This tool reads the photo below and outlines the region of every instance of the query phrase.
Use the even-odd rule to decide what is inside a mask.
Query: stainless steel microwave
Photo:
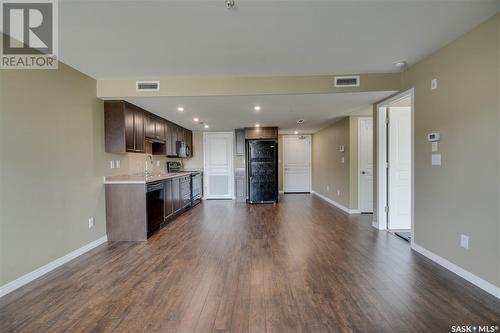
[[[179,141],[177,141],[176,146],[176,150],[177,156],[183,158],[190,157],[191,155],[190,149],[189,146],[186,145],[185,142]]]

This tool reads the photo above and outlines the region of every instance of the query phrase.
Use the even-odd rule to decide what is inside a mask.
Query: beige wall
[[[61,63],[58,70],[0,70],[1,82],[1,171],[1,247],[0,284],[4,284],[105,235],[105,220],[103,176],[110,173],[109,162],[110,158],[120,158],[120,155],[109,155],[104,152],[103,123],[103,104],[96,96],[96,81]],[[93,229],[88,229],[88,218],[94,216],[97,224]],[[125,161],[124,168],[128,168],[129,161]],[[117,174],[121,169],[113,169]]]
[[[313,190],[346,207],[349,208],[350,204],[350,191],[349,193],[350,170],[349,155],[350,157],[349,135],[350,121],[349,117],[345,117],[330,126],[319,131],[313,135],[312,142],[312,176],[313,182],[312,186]],[[340,145],[345,145],[345,152],[341,153],[338,149]],[[345,163],[341,163],[341,156],[345,156]],[[337,190],[340,190],[340,195],[337,194]]]
[[[500,13],[496,16],[409,69],[402,77],[403,90],[414,87],[415,91],[415,224],[414,242],[495,285],[500,286],[500,92]],[[431,147],[425,136],[430,132],[441,132],[439,151],[442,155],[442,167],[431,166]],[[465,250],[458,245],[461,233],[469,236],[469,249]],[[430,80],[438,78],[438,89],[430,90]]]

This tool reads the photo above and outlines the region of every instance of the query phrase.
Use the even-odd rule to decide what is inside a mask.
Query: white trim
[[[428,258],[436,263],[452,272],[487,292],[499,299],[500,299],[500,287],[496,286],[489,282],[479,277],[455,264],[445,259],[430,251],[415,243],[411,244],[411,248],[415,251]]]
[[[284,194],[284,191],[283,190],[279,190],[279,194]]]
[[[352,214],[359,214],[359,209],[350,209],[344,206],[321,194],[317,192],[312,190],[311,193],[312,194],[317,196],[345,212],[345,213]]]
[[[293,136],[297,137],[302,136],[309,137],[309,174],[310,178],[309,183],[309,192],[312,192],[312,135],[284,135],[286,134],[282,135],[282,142],[283,148],[282,146],[283,154],[282,168],[283,182],[283,194],[285,191],[285,153],[284,155],[285,149],[284,150],[285,143],[285,138],[286,136],[290,137]],[[294,193],[292,192],[286,192],[289,193]]]
[[[388,226],[387,215],[385,208],[387,205],[387,174],[386,170],[387,142],[386,110],[389,105],[408,96],[411,97],[411,176],[411,234],[414,235],[414,228],[415,220],[414,216],[415,184],[415,146],[414,131],[415,122],[414,118],[415,110],[415,98],[414,87],[381,102],[377,104],[376,110],[377,114],[377,187],[377,228],[380,230],[386,230]],[[410,243],[413,245],[415,237],[411,237]]]
[[[235,185],[234,174],[234,160],[233,162],[234,157],[233,153],[234,149],[234,131],[230,132],[203,132],[203,174],[208,175],[206,168],[206,151],[207,153],[206,144],[206,136],[214,134],[226,134],[231,137],[230,142],[231,147],[229,161],[230,165],[229,170],[230,168],[229,177],[229,184],[233,184],[230,187],[230,194],[226,197],[212,197],[204,195],[205,200],[218,199],[227,199],[234,200],[236,199],[235,194],[235,188],[234,183]],[[203,193],[207,193],[209,191],[205,191],[206,182],[202,182],[204,183]]]
[[[17,289],[42,276],[76,258],[100,245],[107,242],[107,235],[100,238],[77,249],[53,261],[6,284],[0,287],[0,297],[2,297]]]
[[[358,157],[357,166],[358,168],[357,173],[358,171],[357,179],[358,197],[358,201],[357,206],[360,207],[361,205],[361,171],[362,173],[361,166],[361,148],[360,150],[361,144],[360,145],[361,139],[361,135],[360,124],[361,124],[360,120],[363,119],[371,119],[372,121],[373,126],[376,126],[373,122],[373,117],[367,116],[365,117],[358,117],[357,120],[357,127],[358,131],[357,136],[357,153]],[[365,212],[368,213],[373,213],[373,206],[371,212]],[[372,171],[372,178],[373,176],[373,170]],[[359,207],[359,211],[361,212],[361,210]],[[373,145],[373,140],[372,142],[372,147]],[[372,163],[372,167],[373,169],[373,164]],[[372,191],[373,193],[373,189],[372,187]]]

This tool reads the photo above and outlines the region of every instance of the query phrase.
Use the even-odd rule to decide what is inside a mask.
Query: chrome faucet
[[[146,157],[145,166],[145,173],[146,177],[149,175],[148,160],[150,160],[152,166],[153,164],[153,160],[151,155],[149,155]]]

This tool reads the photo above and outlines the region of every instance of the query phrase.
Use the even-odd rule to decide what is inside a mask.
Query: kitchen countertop
[[[104,184],[145,184],[172,178],[180,177],[191,174],[193,172],[178,172],[174,173],[160,173],[152,174],[147,176],[144,174],[139,174],[125,175],[105,177]]]

